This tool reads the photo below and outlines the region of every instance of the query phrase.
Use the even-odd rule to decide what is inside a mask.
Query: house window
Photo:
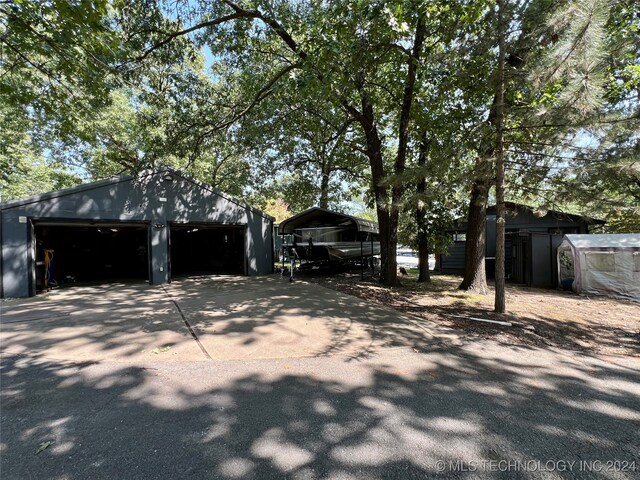
[[[615,272],[615,257],[613,252],[586,252],[586,260],[587,268],[594,271],[607,272]]]
[[[466,233],[464,232],[457,232],[453,234],[453,241],[456,242],[465,242],[466,240]]]
[[[637,252],[633,252],[634,272],[640,272],[640,251],[635,251]]]

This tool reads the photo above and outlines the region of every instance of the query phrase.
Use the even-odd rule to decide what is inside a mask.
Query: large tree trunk
[[[418,64],[426,34],[425,14],[423,10],[418,16],[415,35],[411,55],[408,60],[408,66],[407,77],[404,88],[402,105],[399,116],[398,143],[398,150],[394,167],[394,174],[398,176],[402,175],[405,169],[409,137],[409,128],[414,95]],[[397,268],[396,262],[397,234],[399,224],[400,206],[405,189],[403,182],[394,182],[392,189],[392,199],[389,218],[390,224],[390,243],[389,248],[394,250],[389,252],[394,258],[394,268]]]
[[[458,289],[473,291],[484,295],[488,293],[485,262],[486,244],[486,214],[489,192],[492,183],[493,173],[492,160],[495,154],[495,144],[486,148],[476,157],[471,188],[471,194],[468,212],[465,248],[465,255],[464,278]],[[497,95],[494,96],[487,123],[494,123],[497,110]]]
[[[392,228],[392,224],[389,210],[384,207],[377,204],[376,207],[378,219],[380,239],[381,257],[381,263],[380,282],[385,285],[390,286],[394,286],[398,285],[396,252],[397,248],[397,235],[391,235]]]
[[[391,188],[391,202],[389,203],[388,189],[384,185],[385,178],[382,151],[382,143],[377,128],[372,104],[364,87],[364,78],[358,78],[357,85],[361,97],[362,113],[358,120],[364,129],[367,145],[367,153],[370,161],[373,185],[375,195],[380,237],[381,255],[381,274],[380,279],[383,284],[394,287],[398,283],[396,254],[397,248],[397,235],[399,219],[399,208],[404,188],[397,183]],[[408,70],[403,97],[403,101],[399,116],[398,151],[394,167],[394,174],[401,175],[405,168],[412,106],[419,59],[426,34],[425,15],[423,11],[418,17],[415,36],[412,50],[412,54],[408,60]]]
[[[491,160],[496,153],[492,147],[482,153],[476,160],[472,190],[469,206],[465,253],[465,263],[464,278],[459,288],[486,294],[487,288],[485,262],[486,237],[486,210],[492,175]],[[537,43],[523,40],[531,37],[531,31],[526,29],[521,31],[519,39],[513,45],[520,45],[519,51],[510,55],[508,61],[515,68],[521,68],[525,65],[529,52]],[[494,95],[493,103],[489,113],[487,123],[495,125],[498,108],[498,103],[501,103],[502,115],[504,115],[505,104],[503,98],[502,102],[498,102],[497,95]],[[506,57],[506,48],[503,44],[503,53]],[[504,68],[505,58],[502,62]],[[503,32],[507,29],[503,26]],[[498,263],[496,258],[496,268]]]
[[[330,168],[327,161],[324,161],[322,167],[322,173],[320,193],[319,206],[321,208],[328,208],[329,188],[330,172],[331,174]]]
[[[358,119],[363,129],[365,136],[372,177],[372,186],[374,193],[379,229],[381,256],[380,282],[389,286],[394,286],[398,284],[396,255],[397,243],[397,232],[392,232],[393,227],[389,207],[388,188],[384,185],[385,177],[382,149],[382,142],[375,121],[374,110],[367,93],[363,86],[363,82],[359,82],[359,86],[362,114]]]
[[[465,250],[465,261],[464,278],[459,288],[465,290],[471,290],[481,294],[487,294],[488,290],[486,278],[485,258],[486,242],[486,213],[490,183],[490,160],[488,155],[481,155],[476,160],[474,168],[474,177],[468,211]]]
[[[428,283],[431,281],[430,277],[429,264],[428,260],[429,258],[429,254],[428,239],[425,235],[424,237],[418,239],[418,266],[419,274],[417,282],[421,283]]]
[[[428,236],[428,228],[426,218],[427,214],[424,203],[421,199],[426,191],[426,177],[421,173],[416,187],[417,197],[417,202],[415,214],[417,227],[418,259],[418,269],[419,271],[418,282],[430,283],[429,265],[428,262],[429,253]],[[418,159],[418,166],[423,168],[426,164],[429,144],[427,137],[426,131],[422,131]]]
[[[504,118],[505,58],[505,31],[504,0],[498,0],[497,4],[498,12],[498,43],[499,47],[498,66],[498,79],[496,89],[496,167],[496,253],[495,276],[495,301],[494,310],[498,313],[505,313],[506,309],[505,292],[505,214],[504,181],[504,134],[503,130]]]

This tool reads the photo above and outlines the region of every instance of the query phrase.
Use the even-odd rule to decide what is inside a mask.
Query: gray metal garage
[[[32,296],[48,284],[129,279],[148,280],[150,284],[166,283],[177,275],[210,274],[214,273],[256,275],[271,273],[273,268],[272,217],[173,169],[165,168],[144,172],[135,177],[127,175],[22,199],[0,203],[0,280],[0,294],[2,298]]]

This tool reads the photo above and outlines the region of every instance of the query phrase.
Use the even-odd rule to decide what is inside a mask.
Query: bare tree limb
[[[235,13],[208,21],[200,23],[188,28],[170,33],[166,34],[167,36],[162,40],[146,50],[140,56],[135,59],[138,62],[145,60],[150,54],[169,43],[176,38],[181,36],[188,35],[188,34],[201,29],[218,25],[237,19],[246,18],[250,18],[246,15],[241,13]]]

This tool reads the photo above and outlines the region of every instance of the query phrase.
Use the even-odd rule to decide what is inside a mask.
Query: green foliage
[[[509,184],[512,196],[519,196],[529,203],[557,208],[578,204],[580,212],[602,218],[633,218],[637,216],[640,199],[639,160],[638,80],[635,75],[640,58],[637,46],[640,42],[639,23],[628,2],[568,1],[559,6],[542,27],[546,40],[536,47],[526,80],[516,87],[522,114],[510,118],[511,123],[509,160],[510,168]]]
[[[250,191],[248,198],[250,202],[263,209],[267,209],[270,202],[277,201],[287,206],[287,210],[292,215],[299,213],[311,207],[316,205],[316,191],[315,184],[311,181],[302,177],[302,175],[293,174],[280,177],[268,183],[260,183],[259,177],[254,180],[260,184],[254,186]]]
[[[274,185],[262,181],[254,187],[259,189],[278,187],[286,202],[296,210],[298,205],[303,209],[315,205],[327,208],[339,209],[352,195],[350,186],[367,181],[366,160],[362,154],[353,148],[354,143],[359,144],[351,122],[331,105],[320,101],[312,103],[305,99],[289,98],[286,102],[274,96],[256,112],[243,121],[243,126],[238,135],[238,139],[251,154],[253,166],[260,172],[259,177],[278,179]]]
[[[48,2],[22,0],[0,4],[0,47],[2,51],[0,62],[0,96],[4,104],[30,108],[30,115],[41,121],[55,122],[48,127],[55,128],[59,136],[74,135],[76,125],[91,117],[94,109],[102,106],[108,101],[109,91],[117,80],[111,73],[119,47],[119,38],[110,23],[112,11],[108,0],[70,2],[63,0]]]
[[[112,71],[116,61],[119,39],[111,24],[112,10],[109,1],[86,1],[72,2],[61,0],[50,2],[22,0],[14,2],[3,2],[0,6],[0,114],[2,122],[0,126],[0,165],[2,169],[2,199],[8,199],[30,195],[77,184],[81,179],[72,166],[76,164],[76,146],[84,141],[85,126],[95,120],[95,113],[109,104],[109,91],[119,82]]]
[[[431,253],[446,253],[451,241],[450,235],[445,233],[463,213],[466,200],[466,193],[463,188],[468,175],[469,162],[465,162],[464,157],[455,155],[455,149],[441,137],[434,136],[428,141],[428,146],[423,153],[425,157],[421,163],[417,151],[407,171],[408,178],[417,179],[424,179],[424,183],[420,189],[415,186],[405,192],[400,225],[398,232],[399,242],[418,251],[419,239],[425,239]],[[432,125],[432,134],[439,131]],[[445,132],[441,128],[440,135]]]
[[[65,165],[55,162],[51,163],[40,160],[27,161],[22,159],[17,165],[17,169],[13,172],[5,177],[0,182],[0,199],[4,201],[15,199],[28,197],[32,195],[74,186],[81,183],[81,179],[69,171]]]
[[[80,182],[80,178],[71,172],[67,166],[59,162],[44,160],[42,152],[44,147],[29,133],[30,121],[29,117],[24,110],[5,104],[0,104],[0,162],[0,197],[1,201],[21,198],[48,191],[76,185]]]
[[[610,233],[636,233],[640,232],[640,208],[630,209],[632,208],[620,208],[612,210],[606,218],[606,231]]]
[[[0,115],[0,166],[4,199],[73,184],[80,176],[94,179],[168,164],[235,196],[242,197],[280,215],[294,214],[316,204],[344,210],[352,198],[363,198],[380,212],[401,211],[399,237],[412,246],[419,234],[428,234],[433,249],[445,248],[436,234],[458,215],[474,158],[491,158],[494,141],[496,34],[492,0],[415,1],[395,0],[320,2],[277,0],[268,2],[186,1],[19,1],[0,3]],[[639,203],[638,145],[639,25],[634,2],[595,0],[508,2],[509,29],[506,101],[507,195],[538,205],[578,204],[587,213],[612,219],[612,229],[633,230]],[[411,111],[404,109],[413,47],[421,21],[425,40],[419,59]],[[431,143],[427,163],[417,161],[423,134]],[[420,231],[414,212],[423,211],[426,231]],[[424,193],[415,188],[422,177],[426,185]],[[201,49],[211,52],[205,62]]]

